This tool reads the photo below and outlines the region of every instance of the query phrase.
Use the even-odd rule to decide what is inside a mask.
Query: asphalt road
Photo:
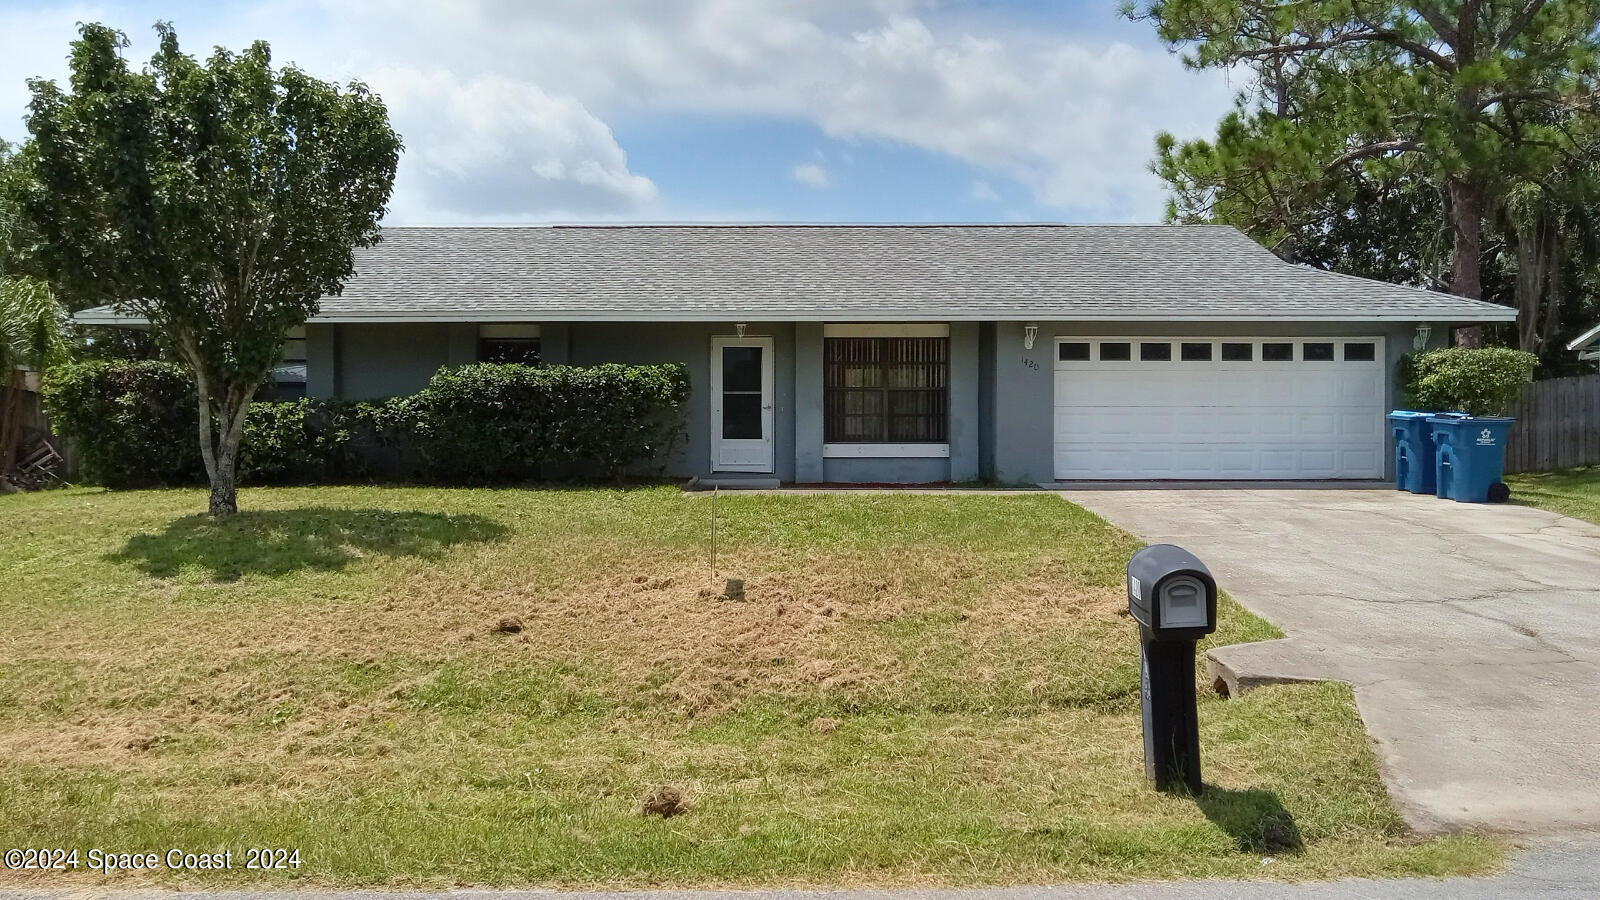
[[[1600,895],[1600,835],[1576,838],[1547,839],[1515,858],[1506,873],[1489,878],[1411,879],[1387,881],[1358,880],[1297,884],[1228,881],[1046,886],[976,889],[679,891],[590,892],[582,893],[461,889],[438,893],[361,891],[214,891],[118,890],[113,887],[63,890],[21,890],[0,888],[0,900],[273,900],[418,900],[440,897],[450,900],[688,900],[693,897],[720,900],[833,900],[846,897],[873,900],[1060,900],[1141,900],[1191,897],[1197,900],[1265,900],[1282,897],[1297,900],[1474,900],[1510,897],[1549,900],[1592,900]]]

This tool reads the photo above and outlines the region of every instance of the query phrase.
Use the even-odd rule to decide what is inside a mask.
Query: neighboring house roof
[[[388,227],[380,244],[357,252],[356,273],[341,296],[325,298],[315,322],[497,321],[853,321],[984,320],[1439,321],[1461,323],[1515,320],[1509,307],[1287,264],[1231,226],[1194,225],[622,225],[616,226]],[[77,314],[83,324],[130,322],[106,307]]]
[[[1600,343],[1600,325],[1597,325],[1567,344],[1567,350],[1588,351],[1579,353],[1581,359],[1600,358],[1600,347],[1591,346]]]

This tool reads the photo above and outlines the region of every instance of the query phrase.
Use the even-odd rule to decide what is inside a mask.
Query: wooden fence
[[[27,373],[24,380],[24,389],[21,395],[21,423],[23,439],[25,443],[42,432],[52,445],[64,458],[56,473],[57,477],[65,479],[77,473],[76,460],[71,448],[60,435],[52,433],[49,421],[44,413],[39,392],[39,377],[37,373]]]
[[[1533,382],[1524,388],[1511,413],[1517,420],[1509,433],[1505,467],[1507,472],[1539,471],[1575,466],[1600,464],[1600,373]]]

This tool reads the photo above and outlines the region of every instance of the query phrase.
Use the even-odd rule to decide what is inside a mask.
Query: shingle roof
[[[401,227],[385,229],[383,241],[357,255],[357,273],[340,296],[326,298],[315,321],[711,320],[716,321],[829,320],[1372,320],[1497,321],[1515,318],[1507,307],[1286,264],[1234,228],[1224,226],[1100,225],[631,225],[623,226]]]

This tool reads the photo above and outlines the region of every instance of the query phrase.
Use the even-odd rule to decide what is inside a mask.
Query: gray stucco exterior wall
[[[950,324],[949,457],[878,458],[832,457],[825,454],[823,411],[823,325],[819,323],[749,324],[746,335],[773,338],[774,475],[785,482],[853,482],[918,483],[985,479],[1008,484],[1033,484],[1053,479],[1054,347],[1057,336],[1305,336],[1383,337],[1388,372],[1412,347],[1415,323],[1380,325],[1369,323],[1041,323],[1033,349],[1024,349],[1024,322]],[[468,364],[477,358],[477,325],[444,323],[428,325],[308,325],[307,330],[307,393],[311,397],[365,399],[408,394],[421,389],[440,366]],[[667,462],[666,473],[678,477],[711,474],[710,370],[712,337],[737,334],[733,323],[541,323],[541,350],[546,364],[652,363],[679,362],[688,366],[692,390],[684,442]],[[1386,387],[1389,408],[1400,403],[1392,374]],[[1431,345],[1442,345],[1449,330],[1441,324],[1434,327]]]
[[[360,400],[411,394],[421,390],[440,367],[451,364],[452,326],[429,324],[339,325],[335,342],[337,362],[336,384],[339,397]]]

